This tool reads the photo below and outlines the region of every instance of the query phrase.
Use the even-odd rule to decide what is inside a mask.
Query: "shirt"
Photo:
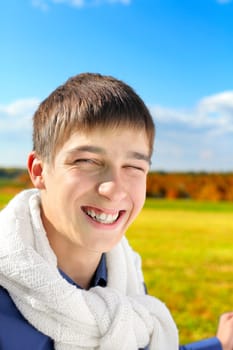
[[[0,350],[54,350],[54,343],[52,339],[39,331],[28,322],[16,307],[7,290],[0,286]],[[106,257],[103,253],[99,264],[91,282],[91,287],[100,286],[105,287],[107,283],[107,276]],[[63,271],[59,270],[62,276],[70,283],[80,288],[70,277],[66,275]]]
[[[181,346],[180,346],[179,350],[222,350],[222,347],[220,342],[217,337],[212,337],[214,338],[211,338],[195,342],[187,345]]]
[[[7,291],[2,287],[0,285],[0,350],[54,350],[54,345],[53,340],[33,327],[23,316],[19,311],[15,305]],[[180,346],[179,350],[222,350],[221,344],[216,337],[208,339],[182,346]],[[103,254],[99,264],[91,282],[91,287],[99,286],[104,287],[107,285],[107,275],[106,256]],[[80,288],[70,277],[66,275],[63,271],[59,270],[62,276],[70,283]],[[150,350],[147,346],[144,350]]]

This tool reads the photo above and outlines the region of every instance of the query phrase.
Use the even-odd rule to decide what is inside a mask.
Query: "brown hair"
[[[69,78],[66,83],[60,86],[47,97],[40,105],[34,115],[33,122],[33,148],[37,155],[44,160],[49,162],[53,161],[55,155],[58,150],[71,135],[77,131],[90,131],[96,128],[100,128],[124,126],[140,130],[145,130],[147,136],[151,154],[152,155],[155,130],[153,120],[148,109],[142,100],[135,92],[132,88],[123,82],[112,77],[91,73],[85,73]]]

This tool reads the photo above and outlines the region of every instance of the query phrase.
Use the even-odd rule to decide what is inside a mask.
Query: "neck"
[[[84,253],[82,249],[75,249],[75,247],[69,245],[68,243],[66,247],[63,241],[62,245],[62,249],[60,245],[57,240],[56,242],[52,247],[57,257],[58,263],[58,267],[76,283],[84,289],[88,289],[90,287],[90,283],[96,270],[101,258],[101,254],[97,253],[89,252]]]
[[[74,243],[66,237],[61,234],[48,224],[44,222],[45,227],[50,245],[54,252],[57,258],[58,263],[58,267],[77,284],[84,289],[88,289],[90,287],[90,283],[100,261],[102,253],[89,250]]]

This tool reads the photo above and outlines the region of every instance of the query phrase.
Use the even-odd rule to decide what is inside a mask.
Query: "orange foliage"
[[[152,172],[148,174],[147,187],[147,196],[151,197],[176,199],[177,198],[189,198],[201,200],[206,200],[217,201],[222,200],[229,201],[233,201],[233,173],[174,173]]]

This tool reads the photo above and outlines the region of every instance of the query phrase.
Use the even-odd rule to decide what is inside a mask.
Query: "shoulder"
[[[0,348],[5,349],[44,350],[52,350],[54,349],[52,340],[48,337],[40,332],[31,325],[22,315],[15,305],[6,289],[0,286],[0,325],[1,323],[0,332]]]
[[[179,347],[179,350],[222,350],[222,347],[220,341],[215,337],[211,337],[213,338],[206,339],[189,344],[185,345]]]

